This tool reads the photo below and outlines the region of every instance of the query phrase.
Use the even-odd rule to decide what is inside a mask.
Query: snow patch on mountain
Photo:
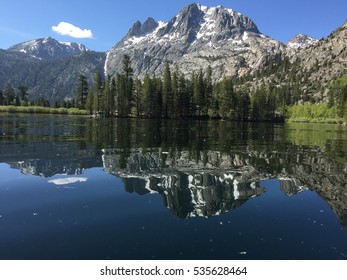
[[[82,52],[89,51],[89,49],[87,48],[82,44],[71,42],[59,42],[60,44],[70,47],[71,49],[80,50]]]
[[[209,38],[210,37],[217,34],[216,30],[215,32],[216,24],[216,20],[212,18],[213,13],[215,12],[216,8],[210,8],[203,6],[204,8],[201,10],[205,13],[202,21],[200,29],[196,36],[197,39],[208,40]]]
[[[106,62],[106,73],[112,76],[121,71],[122,58],[124,54],[131,55],[133,64],[134,74],[142,78],[145,74],[154,75],[161,75],[163,71],[164,60],[178,66],[183,73],[187,74],[211,64],[214,79],[219,79],[225,75],[239,75],[265,64],[272,54],[284,51],[284,46],[279,42],[261,34],[253,21],[249,18],[233,10],[221,6],[209,7],[197,4],[191,4],[183,9],[168,22],[159,22],[150,17],[143,23],[136,21],[125,37],[111,49]]]
[[[158,38],[157,35],[158,31],[163,28],[167,26],[168,23],[161,21],[157,21],[158,25],[156,29],[150,33],[147,34],[143,36],[136,36],[136,35],[131,37],[124,42],[125,48],[130,47],[134,45],[138,44],[144,41],[154,41]],[[164,37],[165,39],[165,36]]]
[[[298,34],[292,39],[286,43],[286,46],[290,48],[295,49],[303,48],[314,45],[315,44],[319,41],[318,40],[310,36],[302,34]]]
[[[71,42],[60,42],[50,37],[43,38],[37,39],[18,44],[11,47],[7,50],[14,52],[18,52],[25,53],[35,58],[42,60],[42,59],[47,60],[52,60],[64,58],[66,57],[77,56],[89,50],[82,44],[75,43]]]

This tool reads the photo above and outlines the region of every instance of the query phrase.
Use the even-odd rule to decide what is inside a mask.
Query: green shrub
[[[287,121],[306,122],[322,122],[337,123],[342,120],[338,114],[337,106],[333,106],[329,108],[328,104],[306,104],[302,105],[293,105],[288,108],[286,117]]]
[[[0,112],[7,113],[20,113],[41,114],[56,114],[83,115],[88,115],[88,113],[86,110],[82,110],[75,108],[68,108],[70,109],[64,108],[53,108],[37,106],[14,106],[10,105],[12,106],[0,106]]]

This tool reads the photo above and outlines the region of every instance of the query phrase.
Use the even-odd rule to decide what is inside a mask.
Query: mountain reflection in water
[[[102,168],[105,175],[110,174],[121,180],[125,192],[141,195],[160,195],[166,208],[177,217],[189,220],[220,216],[243,208],[247,201],[256,201],[270,192],[266,199],[277,199],[267,181],[275,178],[280,192],[288,197],[311,191],[327,202],[347,232],[347,145],[346,128],[338,126],[291,124],[278,125],[268,124],[244,124],[214,121],[165,121],[143,120],[93,120],[84,118],[52,117],[44,118],[37,116],[31,117],[7,115],[1,117],[0,156],[0,163],[7,163],[11,168],[20,170],[23,176],[32,175],[47,179],[47,183],[57,187],[79,185],[98,186],[95,178],[87,176],[88,171],[96,167]],[[7,210],[0,207],[0,215]]]

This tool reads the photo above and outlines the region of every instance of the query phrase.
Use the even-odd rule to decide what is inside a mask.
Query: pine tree
[[[123,70],[122,74],[124,78],[124,116],[129,116],[131,113],[132,106],[133,90],[133,70],[131,66],[131,61],[130,56],[126,55],[124,55],[122,63],[123,63]]]
[[[190,102],[189,107],[189,115],[193,117],[194,116],[196,115],[197,107],[195,95],[195,93],[197,90],[197,77],[194,71],[191,74],[188,84],[187,90],[190,94],[190,99],[189,97]]]
[[[250,99],[249,95],[245,89],[246,88],[243,88],[238,91],[235,94],[236,97],[235,100],[236,105],[234,111],[234,116],[235,120],[241,121],[245,121],[248,120],[249,115],[250,103]]]
[[[172,74],[171,84],[173,100],[173,104],[172,106],[173,108],[172,113],[172,117],[176,118],[179,116],[179,112],[181,105],[180,95],[179,88],[179,80],[178,82],[179,76],[179,72],[177,67],[176,65],[175,70]]]
[[[88,111],[90,115],[92,115],[94,111],[94,94],[92,89],[89,89],[86,101],[86,108]]]
[[[15,101],[15,93],[14,89],[10,83],[6,83],[4,87],[2,92],[4,101],[3,100],[4,105],[13,105]]]
[[[219,96],[221,95],[221,91],[222,83],[220,82],[215,84],[214,83],[212,90],[211,105],[210,103],[211,115],[213,117],[220,117],[220,100]]]
[[[337,108],[339,118],[340,117],[344,117],[346,104],[347,102],[347,75],[345,75],[331,82],[330,88],[331,94],[332,96],[330,100],[334,100]],[[332,101],[330,102],[333,103]]]
[[[163,106],[163,84],[161,79],[159,78],[154,78],[153,81],[154,96],[153,115],[155,118],[159,118],[162,116]]]
[[[221,90],[219,98],[219,113],[220,115],[223,119],[231,116],[231,111],[233,107],[234,90],[232,81],[230,78],[226,78],[224,77],[222,81]]]
[[[189,91],[189,88],[188,83],[183,73],[181,73],[179,80],[179,102],[180,106],[179,111],[179,117],[189,117],[191,114],[190,108],[191,104],[191,95]]]
[[[4,99],[3,94],[1,89],[0,91],[0,105],[4,105]]]
[[[117,102],[116,103],[117,113],[119,117],[124,117],[125,115],[125,92],[125,81],[124,76],[118,73],[117,72],[116,79],[116,85],[117,99],[116,97]]]
[[[86,77],[83,75],[79,75],[78,81],[77,82],[75,100],[75,107],[81,109],[85,109],[85,106],[88,93],[88,83]]]
[[[116,92],[116,81],[114,77],[113,76],[111,80],[110,91],[111,98],[110,101],[110,106],[111,116],[113,116],[115,112],[116,106],[116,99],[117,101]]]
[[[111,116],[113,109],[112,110],[113,104],[113,100],[111,93],[111,80],[110,76],[107,76],[105,82],[103,89],[103,97],[104,95],[103,102],[103,114],[108,117]]]
[[[142,88],[141,90],[142,85],[141,80],[137,78],[134,83],[134,97],[136,113],[137,118],[139,118],[142,114]]]
[[[150,79],[149,75],[146,75],[144,78],[142,89],[143,107],[143,112],[146,117],[153,117],[154,95],[154,91],[151,78]]]
[[[48,100],[43,97],[39,97],[34,101],[34,105],[37,106],[46,107],[50,107],[50,104]],[[65,101],[66,103],[69,101]],[[65,107],[69,108],[68,106]]]
[[[93,102],[93,111],[95,115],[97,115],[102,112],[101,111],[103,106],[102,101],[103,96],[102,81],[100,72],[97,72],[95,75],[94,79],[93,92],[94,99]]]
[[[28,87],[21,85],[17,87],[18,92],[19,96],[20,102],[23,106],[27,106],[28,104]]]
[[[347,97],[347,83],[346,85],[342,85],[338,92],[337,99],[337,104],[338,116],[341,118],[343,118],[345,114],[346,105]]]
[[[275,97],[273,93],[268,89],[267,89],[265,85],[262,85],[254,91],[252,95],[251,101],[252,105],[252,119],[256,121],[265,120],[273,120],[275,115],[276,105]]]
[[[210,65],[209,65],[206,71],[206,77],[204,81],[204,85],[205,87],[204,91],[205,95],[204,101],[205,103],[204,110],[203,114],[207,115],[209,112],[209,111],[211,104],[213,87],[212,76],[212,69]]]
[[[194,77],[194,79],[193,86],[194,84],[193,90],[193,94],[195,109],[195,115],[200,116],[201,116],[204,111],[205,113],[205,89],[203,76],[203,72],[201,68],[200,67],[199,73],[198,75]]]
[[[173,102],[171,77],[171,73],[170,68],[168,63],[166,63],[165,66],[165,68],[163,76],[163,117],[166,118],[172,117]]]
[[[133,91],[133,70],[131,67],[131,61],[129,55],[124,55],[122,62],[123,63],[122,74],[117,74],[116,78],[117,96],[117,106],[118,116],[123,117],[129,116],[131,112],[132,107]]]
[[[54,101],[54,108],[60,108],[60,106],[61,106],[59,101],[55,100],[57,101]]]

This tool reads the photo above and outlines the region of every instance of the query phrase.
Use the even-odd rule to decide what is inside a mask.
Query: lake
[[[61,116],[2,114],[0,118],[0,259],[165,259],[286,259],[347,259],[347,128],[339,125],[307,124],[238,123],[226,121],[183,121],[173,120],[97,119]]]

